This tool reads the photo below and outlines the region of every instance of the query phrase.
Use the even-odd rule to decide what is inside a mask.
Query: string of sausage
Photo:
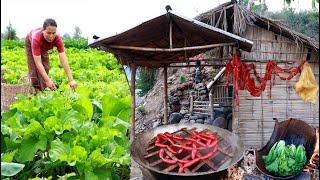
[[[168,133],[160,133],[156,136],[155,145],[160,148],[159,152],[159,156],[165,163],[170,164],[178,164],[180,167],[178,171],[180,173],[184,173],[185,169],[196,164],[201,160],[206,160],[212,157],[216,153],[218,144],[217,143],[217,139],[212,134],[200,133],[196,131],[193,131],[191,137],[182,137],[178,136]],[[180,154],[184,152],[191,152],[191,160],[185,159],[177,159],[179,158],[171,159],[166,153],[167,150],[174,155]],[[201,150],[209,148],[213,150],[202,156],[197,156],[197,153]],[[169,145],[163,143],[168,141]],[[179,142],[184,142],[182,143],[176,143]]]
[[[241,62],[238,54],[234,54],[231,62],[227,63],[225,73],[227,81],[226,88],[230,82],[231,77],[233,74],[233,81],[234,91],[236,99],[236,104],[238,107],[239,103],[238,90],[243,90],[246,88],[252,96],[259,97],[265,89],[268,81],[270,81],[269,88],[270,88],[269,93],[269,98],[271,98],[271,94],[272,86],[275,80],[275,76],[278,76],[282,80],[290,80],[294,77],[301,72],[301,69],[305,61],[302,61],[298,67],[282,68],[277,65],[273,60],[269,60],[266,65],[266,69],[265,73],[263,77],[258,74],[256,69],[256,65],[252,63],[247,64]],[[260,85],[257,85],[254,78],[256,78],[260,83]],[[254,77],[251,77],[250,74],[251,71],[253,71]],[[281,73],[286,73],[286,76],[281,75]]]

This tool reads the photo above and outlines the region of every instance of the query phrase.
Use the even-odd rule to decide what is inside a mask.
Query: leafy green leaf
[[[17,149],[11,152],[5,153],[4,152],[1,156],[1,162],[12,162],[15,154],[17,151]]]
[[[58,180],[67,180],[71,177],[75,177],[76,175],[76,173],[72,172],[73,173],[69,173],[62,175],[64,176],[58,176]]]
[[[9,177],[13,176],[17,174],[23,169],[25,165],[24,164],[14,163],[1,162],[1,175],[4,176],[9,176]]]
[[[38,141],[38,139],[34,138],[30,138],[26,139],[23,139],[23,140],[19,149],[17,153],[16,161],[24,163],[22,162],[32,161],[34,157],[36,152],[37,152],[37,147],[35,145]]]
[[[284,176],[289,176],[300,171],[302,169],[306,162],[306,153],[303,145],[299,145],[297,149],[295,145],[291,144],[292,145],[285,145],[285,141],[281,140],[279,142],[275,143],[271,149],[270,150],[267,156],[262,157],[264,161],[266,169],[270,172],[271,172],[277,175]]]
[[[24,137],[27,138],[32,137],[30,136],[38,137],[41,132],[43,129],[43,128],[39,122],[34,120],[31,120],[31,123],[28,125],[24,134]]]
[[[83,113],[87,119],[91,119],[93,114],[93,106],[90,100],[87,96],[80,96],[80,98],[79,98],[74,106],[78,111],[79,109],[79,112]]]
[[[113,127],[120,131],[121,132],[125,135],[127,130],[130,126],[130,125],[129,123],[118,118],[117,118],[115,122],[113,123]]]
[[[100,167],[104,165],[106,163],[107,163],[106,159],[101,153],[101,149],[99,148],[95,150],[90,154],[89,159],[90,160],[93,167]]]
[[[49,151],[49,155],[50,159],[54,162],[58,160],[59,159],[61,155],[66,154],[68,153],[69,147],[65,144],[58,138],[54,140],[51,143],[51,147]]]
[[[115,174],[114,170],[110,168],[106,168],[102,167],[103,168],[97,168],[93,171],[94,173],[98,178],[99,179],[114,180],[119,180],[121,179],[117,176]]]
[[[92,171],[86,170],[85,173],[85,179],[88,180],[99,180],[98,176],[93,173]]]

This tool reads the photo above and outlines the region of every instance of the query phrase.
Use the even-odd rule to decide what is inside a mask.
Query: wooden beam
[[[136,70],[136,66],[133,64],[131,64],[131,81],[130,79],[131,83],[130,89],[131,93],[131,98],[132,102],[131,107],[131,124],[130,139],[131,143],[134,139],[135,135],[135,84]]]
[[[164,124],[167,124],[168,122],[168,94],[167,90],[168,92],[167,87],[167,66],[164,66]]]
[[[158,48],[140,47],[131,46],[115,45],[109,45],[109,48],[120,49],[130,50],[143,51],[160,52],[169,52],[184,51],[193,50],[202,49],[206,49],[218,47],[229,46],[233,46],[236,44],[234,43],[220,43],[218,44],[213,44],[198,46],[187,47],[177,48],[167,49],[169,48]]]

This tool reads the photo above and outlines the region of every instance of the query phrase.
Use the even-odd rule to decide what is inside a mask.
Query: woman
[[[25,45],[26,53],[28,61],[29,77],[31,81],[31,83],[35,90],[36,94],[46,89],[55,90],[56,88],[55,83],[48,77],[50,67],[49,62],[49,58],[48,51],[54,47],[56,47],[59,55],[60,62],[64,68],[66,74],[69,81],[70,88],[75,91],[77,84],[73,79],[73,78],[64,49],[64,45],[61,37],[57,33],[57,25],[54,19],[46,19],[43,24],[43,27],[31,31],[27,36],[25,40]]]

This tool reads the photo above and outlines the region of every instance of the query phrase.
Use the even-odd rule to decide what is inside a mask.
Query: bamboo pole
[[[190,112],[192,116],[193,114],[193,102],[194,104],[193,99],[193,95],[190,95]]]
[[[167,67],[178,68],[181,67],[179,68],[184,67],[198,67],[195,65],[171,65]],[[200,66],[206,66],[210,67],[217,66],[226,66],[222,63],[218,63],[220,64],[216,63],[216,64],[205,64]]]
[[[278,54],[311,54],[311,51],[310,53],[308,52],[287,52],[273,51],[264,51],[254,50],[251,52],[259,53],[263,53]]]
[[[210,116],[211,120],[214,120],[214,115],[215,117],[214,110],[214,104],[212,96],[213,96],[213,89],[211,89],[209,93],[209,98],[210,106],[209,104],[210,108]]]
[[[131,107],[131,126],[130,139],[131,143],[134,139],[135,135],[135,84],[136,72],[136,68],[135,64],[132,64],[131,67],[132,72],[131,73],[131,84],[130,88],[131,94],[131,98],[132,102]]]
[[[238,130],[239,124],[239,115],[238,106],[236,104],[235,90],[235,87],[233,87],[233,99],[232,97],[233,101],[232,106],[233,106],[232,111],[232,117],[233,115],[232,122],[232,132],[236,133],[236,135],[239,131],[238,132],[239,128]],[[234,55],[237,51],[237,48],[235,47],[233,47],[233,53]]]
[[[236,44],[234,43],[220,43],[218,44],[212,44],[200,46],[185,47],[179,48],[159,48],[140,47],[130,46],[114,45],[110,45],[109,48],[121,49],[132,50],[143,51],[160,52],[170,52],[183,51],[194,50],[201,49],[205,49],[219,47],[228,46],[232,46]]]
[[[164,66],[164,124],[167,124],[168,120],[168,99],[167,84],[167,66]]]
[[[120,65],[122,66],[122,70],[125,75],[127,83],[129,87],[130,89],[131,87],[129,86],[131,86],[128,79],[125,69],[124,65]],[[130,90],[131,92],[131,89]]]

